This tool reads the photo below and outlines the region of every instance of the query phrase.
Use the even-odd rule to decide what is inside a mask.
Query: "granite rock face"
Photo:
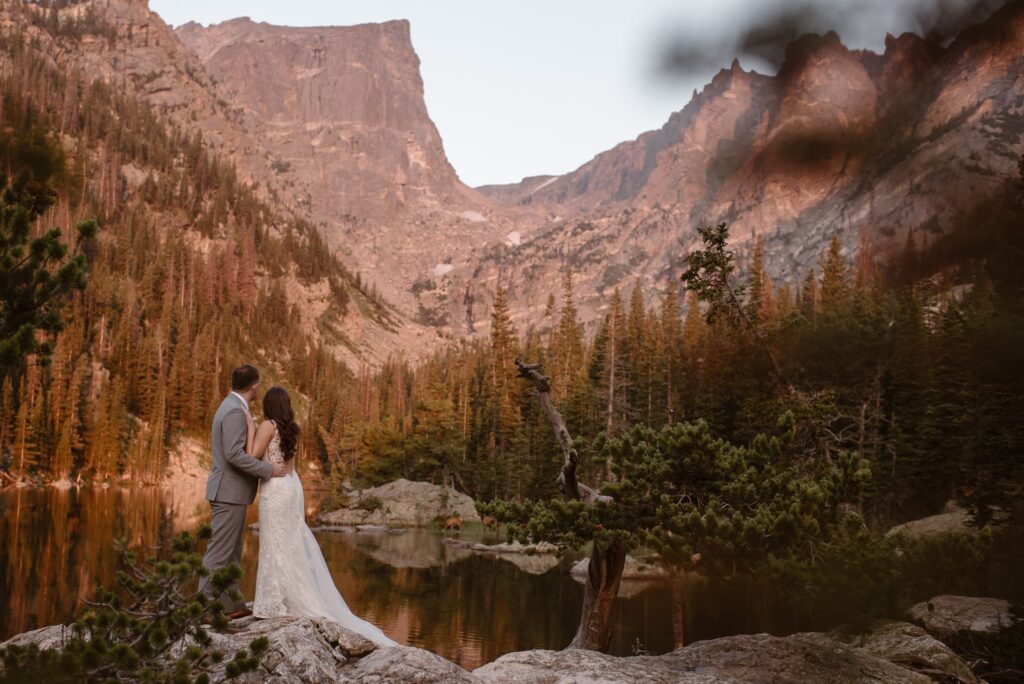
[[[462,183],[446,157],[439,132],[427,113],[418,57],[412,42],[409,22],[403,20],[344,27],[281,27],[240,18],[205,27],[190,22],[176,29],[176,35],[217,82],[218,97],[229,104],[242,128],[257,137],[269,153],[275,180],[293,189],[295,207],[323,227],[323,234],[353,268],[366,274],[384,296],[408,317],[433,321],[418,305],[431,299],[432,281],[474,249],[503,243],[508,232],[526,233],[529,212],[508,211]]]

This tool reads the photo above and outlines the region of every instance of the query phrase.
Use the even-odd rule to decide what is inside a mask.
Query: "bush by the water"
[[[137,552],[119,542],[124,567],[117,574],[119,589],[100,588],[68,629],[68,635],[60,648],[40,649],[35,643],[27,646],[12,645],[0,650],[0,682],[53,683],[124,681],[201,683],[209,681],[209,674],[215,670],[230,678],[255,670],[268,646],[266,638],[253,639],[248,650],[237,651],[229,660],[213,647],[206,625],[220,630],[228,625],[220,601],[209,599],[196,588],[199,580],[209,576],[197,547],[210,536],[210,526],[203,526],[194,534],[183,532],[158,549],[155,556],[139,562]],[[209,579],[217,595],[227,591],[237,597],[237,590],[230,589],[241,576],[241,569],[233,564],[215,572]]]

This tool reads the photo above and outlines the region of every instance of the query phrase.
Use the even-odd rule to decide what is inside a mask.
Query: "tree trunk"
[[[672,624],[674,644],[674,649],[679,649],[686,645],[685,636],[685,606],[686,602],[685,589],[685,576],[680,570],[675,570],[672,574],[671,584],[672,594]]]
[[[626,551],[621,545],[614,543],[606,547],[595,540],[591,554],[580,622],[576,635],[566,649],[583,649],[605,652],[609,647],[613,632],[611,621],[613,604],[618,592],[625,561]]]
[[[612,635],[611,617],[614,600],[617,596],[625,563],[626,549],[617,541],[606,546],[594,540],[584,593],[584,599],[579,626],[573,641],[565,648],[570,649],[579,648],[604,652],[608,649]],[[524,364],[517,358],[516,363],[520,377],[532,382],[542,410],[552,424],[564,456],[563,466],[557,481],[568,498],[582,500],[591,505],[614,502],[612,498],[601,494],[577,480],[576,475],[578,456],[562,417],[551,399],[549,378],[539,373],[540,364]]]

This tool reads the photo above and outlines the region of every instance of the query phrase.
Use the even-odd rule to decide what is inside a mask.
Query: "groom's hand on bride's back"
[[[283,463],[273,463],[272,477],[282,477],[286,475],[288,471],[287,465]]]

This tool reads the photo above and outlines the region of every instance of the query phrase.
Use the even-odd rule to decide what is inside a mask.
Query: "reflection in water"
[[[390,636],[403,643],[432,650],[470,669],[512,651],[536,648],[560,649],[573,638],[581,607],[582,586],[569,576],[570,558],[544,574],[532,574],[499,557],[473,554],[464,549],[442,544],[439,531],[413,530],[395,534],[316,533],[339,589],[355,613],[379,625]],[[97,583],[111,585],[117,560],[112,541],[126,535],[135,543],[155,543],[167,518],[172,516],[174,529],[190,528],[209,518],[202,490],[170,491],[156,488],[98,489],[7,489],[0,492],[0,640],[22,631],[72,618],[80,599],[89,597]],[[686,632],[692,641],[745,631],[789,632],[797,625],[768,599],[764,588],[724,586],[713,583],[691,587],[687,601]],[[658,654],[672,649],[670,591],[663,584],[653,583],[630,592],[618,602],[613,654],[628,655],[639,649]],[[242,593],[251,599],[255,582],[258,534],[247,532]],[[463,533],[463,539],[479,540],[479,531]],[[307,492],[307,504],[316,504],[315,492]],[[256,505],[249,512],[250,522],[256,518]]]

